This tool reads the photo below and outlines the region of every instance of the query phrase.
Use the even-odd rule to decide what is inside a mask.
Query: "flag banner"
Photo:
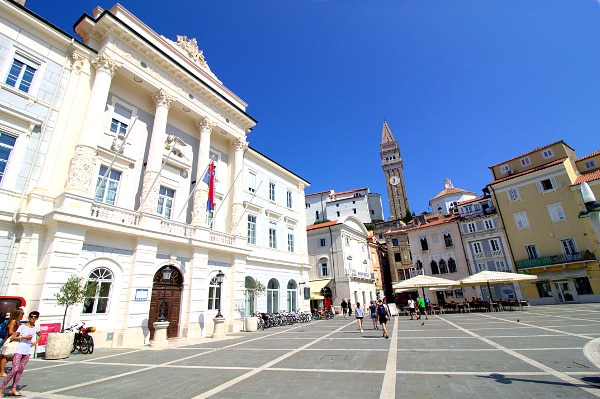
[[[207,170],[203,178],[203,182],[205,182],[208,186],[208,191],[207,210],[210,211],[214,210],[214,186],[215,168],[214,161],[211,161]]]

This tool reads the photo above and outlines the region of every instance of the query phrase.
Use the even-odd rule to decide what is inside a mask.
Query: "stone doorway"
[[[183,277],[177,268],[173,265],[169,265],[172,270],[170,279],[166,284],[165,309],[165,318],[170,322],[167,332],[167,338],[177,337],[178,333],[178,327],[181,305],[181,295],[183,284]],[[148,318],[148,324],[150,335],[152,341],[154,334],[154,330],[153,323],[159,318],[165,285],[163,278],[163,269],[167,266],[164,266],[157,271],[154,276],[149,315]]]

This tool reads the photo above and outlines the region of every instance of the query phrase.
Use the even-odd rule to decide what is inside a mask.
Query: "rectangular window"
[[[472,245],[472,247],[475,258],[479,258],[483,257],[483,251],[482,246],[480,242],[474,242],[470,245]]]
[[[275,183],[271,182],[269,184],[269,198],[271,201],[275,201]]]
[[[428,245],[427,238],[424,236],[420,237],[419,236],[421,246],[421,250],[424,251],[428,251]]]
[[[321,238],[320,240],[319,238],[319,247],[325,247],[326,245],[326,240],[325,238]]]
[[[473,233],[476,232],[476,227],[475,223],[469,223],[468,222],[467,227],[469,233]]]
[[[575,241],[573,239],[569,238],[568,239],[564,239],[560,240],[562,249],[563,249],[563,252],[568,260],[575,260],[576,256],[577,258],[578,252]]]
[[[526,253],[528,257],[528,259],[535,259],[539,258],[539,253],[535,244],[528,244],[530,245],[525,245]]]
[[[248,215],[247,236],[247,243],[252,244],[256,244],[256,220],[257,220],[255,215]]]
[[[294,234],[293,229],[288,229],[288,233],[287,237],[288,243],[288,252],[294,252]]]
[[[392,240],[392,246],[397,247],[398,245],[398,239],[394,238]]]
[[[340,212],[338,211],[336,211],[336,216],[339,217],[340,217]]]
[[[401,254],[399,253],[394,253],[394,261],[397,262],[401,262]]]
[[[172,218],[171,217],[174,196],[174,190],[168,188],[160,185],[159,194],[157,209],[157,213],[163,216],[168,219]]]
[[[543,193],[543,192],[552,191],[557,187],[556,180],[552,177],[553,178],[546,179],[536,182],[536,187],[537,185],[538,192]]]
[[[477,263],[477,268],[478,272],[484,271],[489,269],[488,268],[487,263],[483,262],[479,263]]]
[[[508,173],[510,170],[510,168],[508,164],[507,164],[500,166],[500,172],[504,174]]]
[[[542,154],[545,159],[551,158],[554,155],[552,149],[548,149],[544,151],[543,152]]]
[[[126,135],[128,126],[129,126],[132,115],[132,111],[118,104],[115,104],[114,109],[113,117],[112,117],[110,129],[111,133],[115,134],[119,139],[123,139]]]
[[[36,71],[39,67],[39,65],[34,63],[26,58],[16,54],[5,82],[8,85],[26,93],[28,93]]]
[[[558,222],[566,220],[566,219],[561,203],[557,203],[557,204],[546,205],[552,222]]]
[[[531,164],[530,158],[529,157],[525,157],[520,159],[520,162],[522,166],[526,166],[530,164]]]
[[[541,281],[543,282],[536,282],[536,285],[538,292],[540,298],[547,297],[552,297],[552,293],[550,284],[546,281]]]
[[[271,223],[269,229],[269,247],[275,249],[277,248],[276,236],[277,234],[276,227],[274,223]]]
[[[350,245],[350,239],[349,237],[345,237],[345,244],[348,248]]]
[[[292,192],[288,190],[286,195],[286,199],[287,207],[291,209],[292,207]]]
[[[95,197],[97,202],[102,202],[110,205],[114,205],[116,201],[116,197],[121,176],[121,172],[111,169],[109,174],[107,166],[101,166],[100,168],[96,186],[96,193]]]
[[[514,214],[514,218],[518,229],[520,230],[522,229],[529,228],[530,226],[526,213],[527,212],[519,212]]]
[[[488,219],[484,220],[484,226],[486,230],[489,230],[494,228],[494,226],[493,219]]]
[[[496,253],[500,251],[500,244],[498,239],[490,239],[489,241],[490,247],[493,253]]]
[[[16,137],[10,136],[3,132],[0,132],[0,182],[5,174],[6,167],[12,151],[16,142]]]
[[[573,278],[573,281],[578,295],[593,295],[593,291],[590,283],[588,277],[575,277],[577,278]]]
[[[587,170],[594,169],[596,168],[596,164],[595,160],[584,161],[584,165]]]
[[[496,269],[496,271],[506,272],[508,271],[505,263],[504,260],[498,260],[494,261]]]
[[[253,172],[249,172],[248,179],[248,191],[252,193],[254,193],[256,189],[256,185],[257,177],[255,173]]]
[[[520,200],[520,196],[518,188],[514,187],[515,188],[511,188],[507,191],[508,199],[510,202],[518,200]]]
[[[445,247],[452,247],[453,245],[453,241],[450,233],[448,232],[444,233],[443,234],[444,239]]]
[[[322,277],[329,277],[329,266],[328,262],[322,262],[320,265],[321,278]]]

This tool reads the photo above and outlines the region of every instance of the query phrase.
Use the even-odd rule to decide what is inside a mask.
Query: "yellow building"
[[[509,245],[517,272],[538,275],[538,281],[521,284],[522,294],[533,304],[548,304],[568,302],[600,302],[600,273],[595,253],[598,249],[598,242],[586,219],[577,217],[583,206],[578,185],[582,175],[578,165],[586,163],[578,161],[574,150],[563,141],[559,141],[489,167],[495,179],[487,186],[505,227]]]

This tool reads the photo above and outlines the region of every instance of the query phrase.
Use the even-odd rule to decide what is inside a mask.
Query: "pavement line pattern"
[[[268,369],[272,366],[292,356],[308,347],[328,338],[330,336],[342,330],[347,327],[347,323],[337,329],[330,332],[325,335],[314,340],[281,356],[256,368],[249,372],[238,377],[234,378],[223,384],[199,395],[192,398],[193,399],[204,399],[214,395],[232,386],[257,374]]]
[[[577,337],[591,340],[593,337],[586,335],[578,334],[550,328],[541,326],[536,326],[531,324],[518,322],[489,315],[483,314],[481,316],[498,320],[502,320],[506,322],[512,322],[512,323],[525,326],[544,330],[561,334],[562,335],[568,335]],[[552,335],[535,335],[538,336],[554,336]]]
[[[597,397],[600,397],[600,393],[597,388],[594,388],[590,386],[583,386],[581,381],[566,374],[545,365],[539,362],[484,337],[481,337],[474,333],[444,318],[440,318],[440,319],[469,335],[473,336],[482,341],[502,351],[535,367],[540,369],[553,376],[573,386],[581,389]]]
[[[398,323],[398,318],[394,316],[394,327],[392,332],[391,343],[389,350],[384,377],[381,390],[380,399],[395,399],[396,374],[398,341],[398,329],[396,328]]]

